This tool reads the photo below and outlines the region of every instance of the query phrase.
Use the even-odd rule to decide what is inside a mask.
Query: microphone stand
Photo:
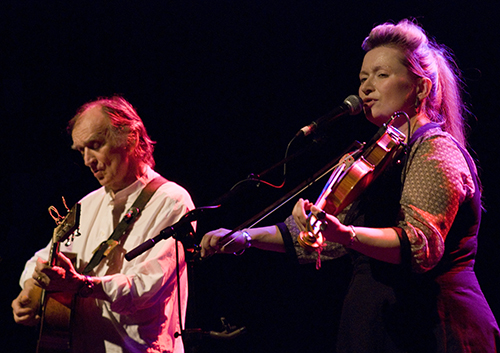
[[[252,228],[299,194],[314,184],[334,169],[342,157],[343,156],[350,151],[361,151],[366,146],[370,146],[384,134],[388,126],[390,126],[396,118],[406,113],[396,112],[383,126],[379,128],[375,135],[371,139],[368,144],[355,141],[343,152],[330,162],[328,163],[311,177],[307,179],[274,203],[227,234],[220,241],[224,241],[237,231],[246,228]],[[282,164],[286,163],[289,159],[285,159],[266,171],[267,172]],[[304,150],[298,154],[304,153],[306,151]]]
[[[354,141],[351,145],[340,154],[336,158],[332,160],[310,177],[301,183],[275,202],[231,231],[220,239],[221,243],[229,238],[229,237],[237,231],[246,228],[252,228],[262,221],[298,195],[328,174],[336,167],[340,159],[347,153],[354,150],[358,150],[364,145],[358,141]],[[283,164],[283,161],[277,164],[278,165]]]
[[[245,228],[252,228],[276,211],[282,206],[288,202],[331,172],[336,166],[341,158],[347,153],[355,149],[359,149],[362,145],[359,141],[355,141],[342,153],[319,170],[313,175],[301,183],[278,200],[236,228],[238,230]]]
[[[164,229],[156,236],[146,241],[127,253],[124,259],[130,261],[151,248],[161,241],[172,237],[182,243],[186,254],[186,258],[188,273],[188,278],[193,277],[193,259],[196,253],[198,245],[194,242],[194,230],[190,222],[195,221],[208,210],[214,210],[221,206],[208,206],[196,208],[187,213],[175,224]],[[223,331],[219,332],[215,331],[204,331],[198,328],[192,329],[181,329],[181,333],[176,333],[175,337],[181,336],[185,345],[186,350],[195,353],[197,346],[192,343],[200,341],[205,338],[209,338],[223,340],[229,340],[247,332],[245,327],[238,328],[229,324],[223,316],[221,319],[223,327]],[[188,287],[193,291],[192,284]]]
[[[342,153],[318,171],[312,176],[304,181],[277,201],[223,237],[224,239],[238,230],[245,228],[253,227],[296,196],[303,191],[314,184],[333,170],[336,166],[341,158],[347,153],[356,149],[358,150],[364,145],[359,142],[355,141]],[[205,339],[231,340],[247,332],[245,327],[237,328],[228,324],[223,316],[221,319],[224,330],[220,332],[212,331],[205,331],[199,328],[191,329],[187,329],[182,332],[182,336],[185,344],[186,352],[196,353],[198,348],[197,343]],[[296,155],[277,163],[274,167],[267,170],[264,174],[282,164],[295,157]],[[225,200],[232,195],[231,191],[218,200]],[[201,261],[200,257],[194,259]],[[194,289],[190,285],[190,290]]]
[[[231,190],[213,202],[211,206],[200,207],[192,210],[187,213],[175,224],[164,229],[155,237],[146,241],[127,253],[124,258],[129,261],[155,246],[158,242],[172,237],[177,240],[182,242],[185,251],[190,253],[190,261],[188,261],[188,278],[192,277],[193,265],[194,260],[201,259],[197,256],[199,245],[195,241],[195,232],[190,222],[195,221],[208,210],[213,210],[218,208],[243,189],[240,187],[233,187]],[[318,171],[311,177],[305,180],[292,190],[268,207],[227,234],[223,239],[229,236],[240,229],[253,227],[285,204],[329,173],[335,167],[342,156],[356,148],[359,149],[362,144],[356,141],[341,154]],[[186,350],[195,353],[197,349],[197,345],[192,342],[199,342],[207,338],[223,340],[231,340],[247,332],[245,326],[238,328],[227,323],[225,318],[221,316],[221,320],[223,327],[223,331],[219,332],[215,331],[205,331],[199,328],[189,329],[183,329],[181,333],[175,335],[181,335],[186,346]],[[311,144],[307,147],[282,160],[255,177],[253,173],[245,180],[259,183],[261,177],[268,174],[268,173],[308,152],[319,143],[324,143],[324,136],[313,140],[317,144]],[[296,135],[294,139],[301,135]]]

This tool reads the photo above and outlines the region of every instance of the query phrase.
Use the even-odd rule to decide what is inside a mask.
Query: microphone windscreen
[[[349,108],[349,115],[356,115],[360,113],[361,113],[363,106],[363,102],[361,98],[359,96],[355,95],[349,95],[344,101],[344,102]]]

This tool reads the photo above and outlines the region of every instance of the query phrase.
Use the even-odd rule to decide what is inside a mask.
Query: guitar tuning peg
[[[66,245],[64,246],[69,246],[74,240],[75,237],[79,237],[81,234],[79,230],[79,228],[77,228],[66,240],[64,244]]]

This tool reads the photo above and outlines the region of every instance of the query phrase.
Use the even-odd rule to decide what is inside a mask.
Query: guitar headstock
[[[71,209],[61,223],[54,229],[53,236],[53,243],[62,242],[68,239],[71,234],[77,229],[79,225],[80,215],[80,211],[81,207],[80,203],[76,203]]]

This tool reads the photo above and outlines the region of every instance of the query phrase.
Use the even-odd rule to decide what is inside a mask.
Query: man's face
[[[109,118],[105,115],[100,106],[96,106],[89,109],[83,113],[74,126],[72,133],[73,144],[72,148],[80,152],[84,160],[85,165],[89,167],[95,177],[101,185],[110,189],[115,193],[131,184],[136,178],[132,167],[133,161],[129,152],[127,145],[121,146],[117,146],[115,141],[110,138],[109,129]]]

